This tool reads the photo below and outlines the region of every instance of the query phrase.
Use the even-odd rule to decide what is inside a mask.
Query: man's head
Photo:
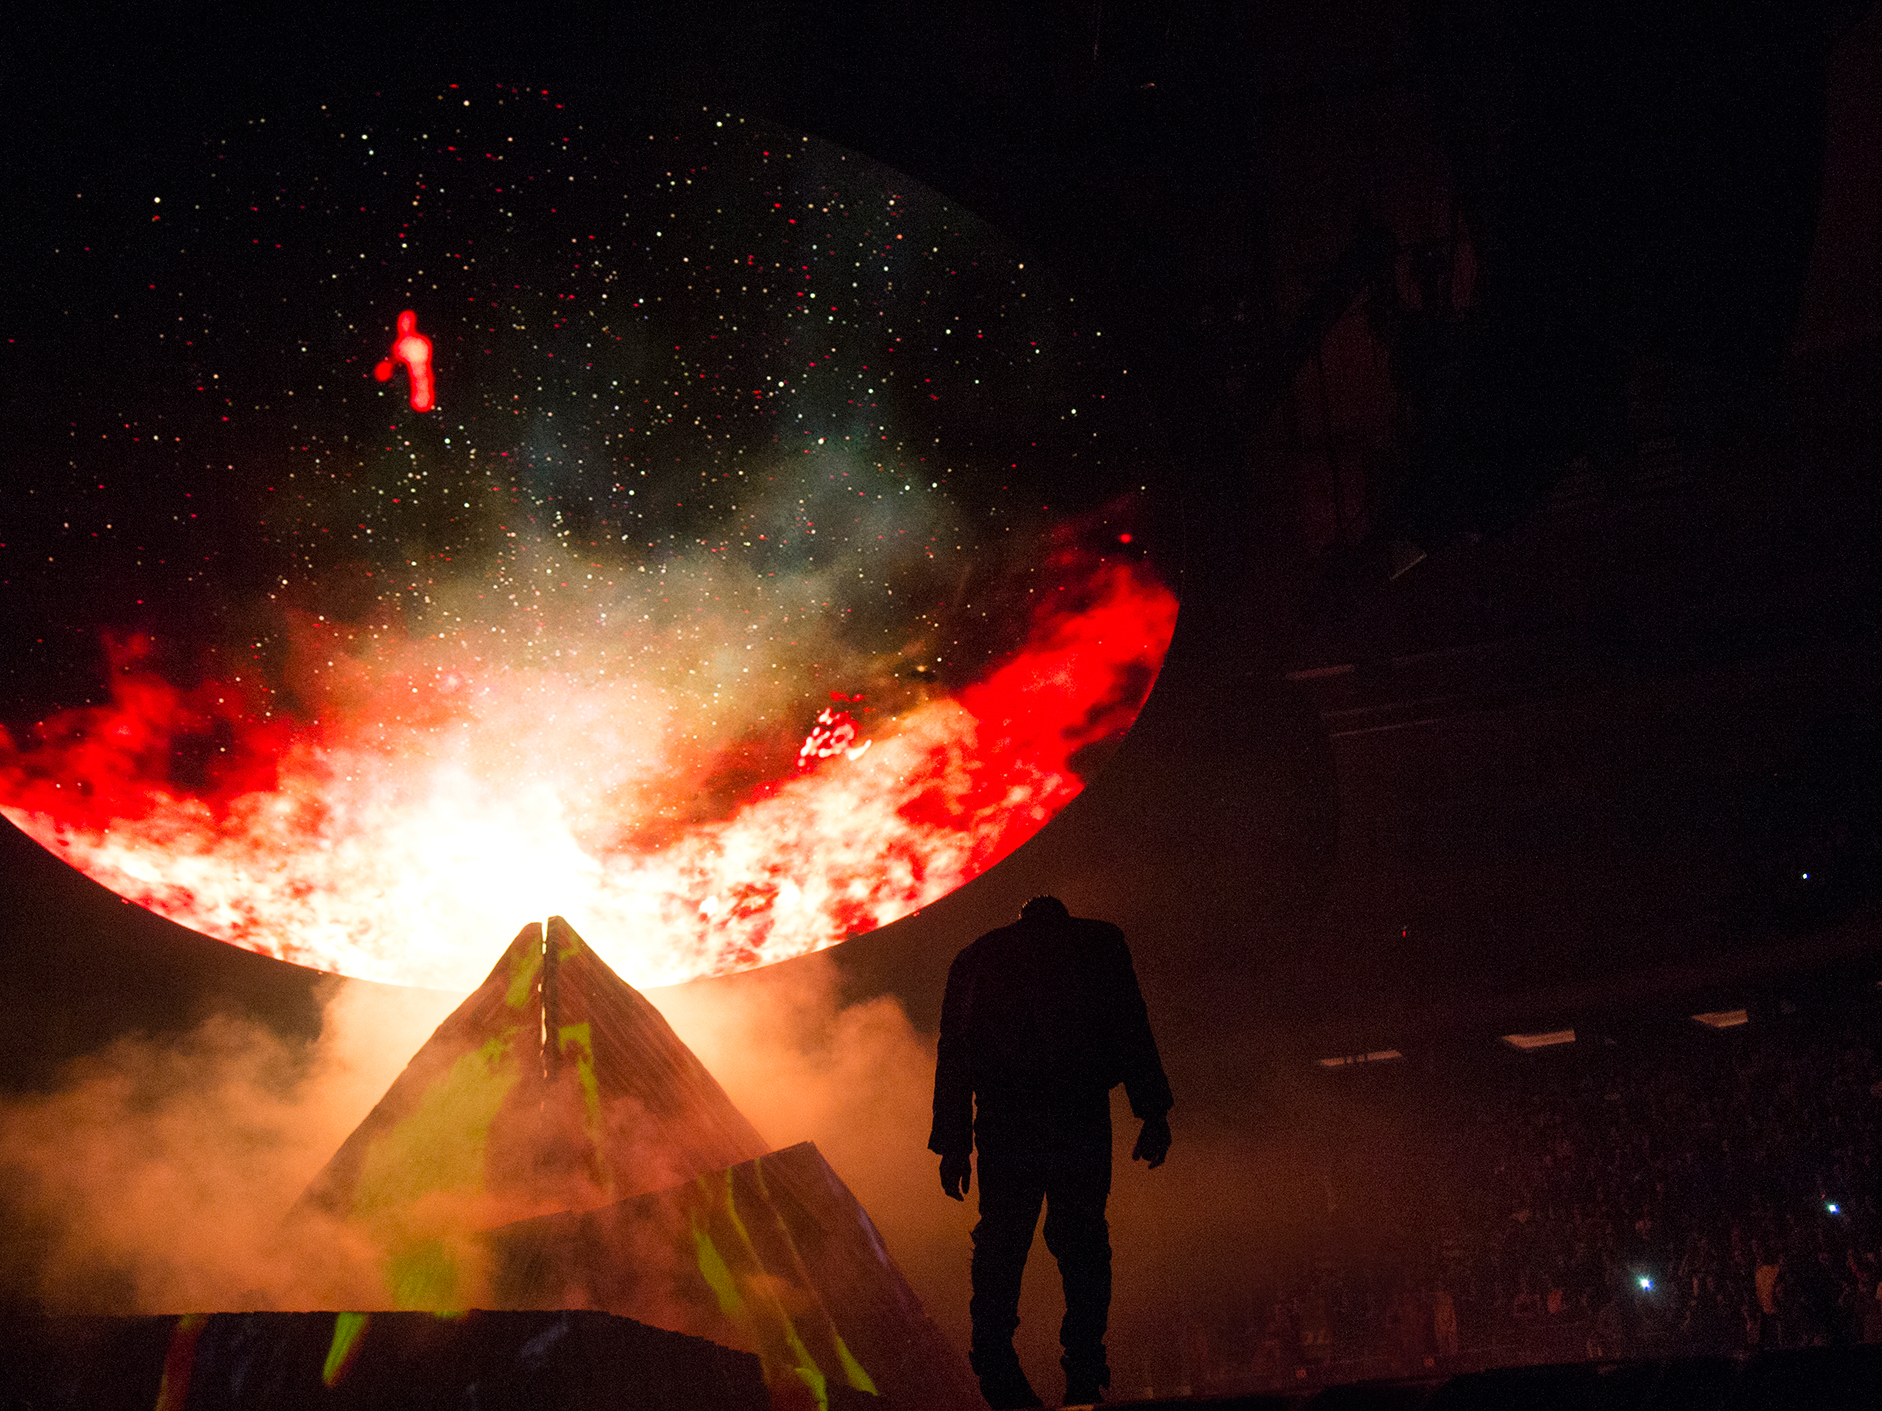
[[[1067,918],[1069,913],[1064,903],[1057,898],[1049,895],[1035,896],[1023,905],[1021,912],[1021,919],[1036,922],[1048,922]]]

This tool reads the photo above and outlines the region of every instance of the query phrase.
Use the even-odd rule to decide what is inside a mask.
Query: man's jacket
[[[1107,922],[1062,916],[1029,917],[984,935],[961,952],[950,969],[941,1018],[930,1149],[942,1154],[972,1151],[975,1099],[983,1112],[1005,1108],[1084,1107],[1121,1081],[1139,1120],[1161,1115],[1173,1105],[1123,932]]]

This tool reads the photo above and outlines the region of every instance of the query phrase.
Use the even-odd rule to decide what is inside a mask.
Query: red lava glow
[[[432,410],[435,405],[431,339],[416,331],[416,313],[410,309],[399,313],[397,324],[398,336],[393,343],[390,357],[376,364],[373,375],[380,382],[390,382],[397,364],[406,367],[410,387],[410,404],[415,411],[424,412]]]
[[[1176,597],[1140,567],[1100,563],[1033,620],[1021,647],[953,695],[935,694],[870,722],[865,743],[850,710],[833,701],[794,760],[709,820],[635,832],[634,810],[695,795],[705,775],[670,766],[682,749],[673,712],[627,682],[575,678],[539,667],[442,664],[415,640],[351,683],[343,705],[304,721],[272,708],[267,689],[231,676],[182,689],[156,673],[144,640],[113,644],[112,700],[49,717],[20,742],[0,731],[0,811],[38,841],[120,895],[214,937],[303,964],[379,980],[468,990],[488,970],[490,950],[519,918],[565,913],[616,971],[637,985],[670,983],[785,960],[893,921],[939,898],[1012,852],[1080,791],[1079,752],[1116,740],[1138,714],[1175,627]]]

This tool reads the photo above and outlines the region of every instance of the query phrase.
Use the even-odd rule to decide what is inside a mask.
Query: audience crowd
[[[1194,1332],[1187,1359],[1197,1391],[1473,1369],[1493,1365],[1682,1354],[1722,1354],[1882,1340],[1882,1189],[1882,1025],[1874,1007],[1829,1018],[1780,1011],[1741,1026],[1632,1040],[1585,1035],[1572,1045],[1426,1069],[1394,1084],[1434,1138],[1427,1177],[1443,1188],[1439,1227],[1410,1231],[1387,1257],[1338,1254],[1310,1249],[1276,1279],[1268,1312],[1231,1331]]]

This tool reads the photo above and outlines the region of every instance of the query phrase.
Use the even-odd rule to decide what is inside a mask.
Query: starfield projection
[[[565,912],[624,977],[644,985],[751,967],[817,949],[906,915],[995,864],[1077,795],[1135,718],[1159,671],[1177,611],[1156,494],[1167,468],[1120,340],[1076,296],[971,214],[871,160],[716,109],[650,118],[541,92],[455,89],[274,112],[205,142],[187,187],[147,193],[121,168],[75,193],[69,234],[48,261],[78,293],[48,317],[60,337],[110,341],[114,370],[72,393],[8,453],[21,496],[0,549],[0,592],[18,643],[0,702],[0,812],[34,838],[124,897],[230,943],[355,976],[463,989],[517,917]]]

